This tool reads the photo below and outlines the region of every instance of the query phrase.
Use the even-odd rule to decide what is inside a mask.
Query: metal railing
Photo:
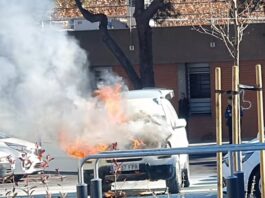
[[[86,189],[87,188],[83,178],[83,166],[85,162],[92,159],[96,160],[94,172],[94,178],[98,180],[98,162],[100,159],[113,158],[122,158],[139,157],[139,156],[143,157],[147,156],[168,155],[191,154],[214,153],[226,152],[247,151],[251,150],[254,151],[261,150],[265,150],[265,143],[246,143],[244,144],[228,144],[224,145],[200,146],[183,147],[177,148],[154,149],[133,150],[115,151],[110,151],[104,152],[97,154],[91,155],[85,158],[81,159],[78,171],[78,181],[79,183],[77,187],[77,198],[82,198],[86,197],[87,198]],[[96,196],[95,196],[92,198],[101,198]]]

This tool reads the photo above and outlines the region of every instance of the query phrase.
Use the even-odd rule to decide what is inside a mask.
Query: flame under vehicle
[[[140,119],[147,124],[151,122],[164,130],[160,130],[160,138],[152,138],[153,136],[152,132],[148,131],[142,131],[140,137],[134,139],[141,141],[140,142],[134,141],[129,149],[135,148],[135,144],[140,144],[145,145],[140,149],[149,148],[165,148],[188,147],[189,143],[188,142],[186,130],[186,120],[178,118],[178,116],[174,108],[169,100],[173,98],[174,94],[173,90],[161,89],[145,89],[141,90],[128,91],[123,94],[126,96],[126,101],[132,108],[133,119]],[[189,157],[185,154],[181,155],[157,156],[128,158],[108,159],[99,160],[99,176],[102,180],[102,188],[104,193],[111,190],[112,183],[116,181],[129,181],[148,180],[152,181],[161,180],[165,180],[167,189],[169,193],[179,193],[181,186],[187,187],[190,185],[189,176]],[[90,182],[94,177],[93,173],[96,161],[90,160],[84,164],[84,180],[88,187],[88,194],[90,194]]]
[[[6,135],[5,133],[0,132],[0,176],[3,180],[6,177],[13,175],[15,180],[20,180],[23,176],[39,172],[45,170],[42,166],[42,159],[40,159],[40,155],[43,150],[38,146],[34,143],[24,140]]]
[[[260,151],[245,151],[243,152],[242,153],[242,170],[244,173],[244,185],[245,191],[249,194],[254,194],[254,197],[261,197],[261,186],[260,165]],[[223,159],[222,167],[223,169],[223,175],[224,179],[228,178],[230,175],[229,159],[229,155],[227,154],[226,154]],[[254,139],[247,142],[248,143],[257,143],[259,142],[258,137]],[[226,183],[224,183],[224,187],[226,187]]]

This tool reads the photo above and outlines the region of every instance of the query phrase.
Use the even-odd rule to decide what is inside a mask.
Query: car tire
[[[17,182],[21,180],[25,175],[21,174],[23,175],[14,175],[14,181]]]
[[[186,169],[182,170],[182,183],[183,187],[189,187],[190,186],[189,171],[189,170],[185,168]]]
[[[177,177],[176,168],[174,169],[174,173],[173,175],[170,179],[166,180],[166,185],[168,189],[168,192],[171,194],[175,194],[180,192],[180,187],[181,189],[179,177]]]
[[[257,168],[254,173],[252,177],[251,176],[250,189],[253,188],[252,192],[253,191],[252,193],[250,190],[250,194],[251,193],[253,198],[261,198],[260,185],[260,170],[261,169]]]

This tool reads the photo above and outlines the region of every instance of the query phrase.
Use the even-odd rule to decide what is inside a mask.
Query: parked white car
[[[15,156],[17,153],[16,151],[10,148],[3,143],[0,143],[0,181],[2,182],[8,177],[12,175],[14,171],[14,158],[11,156]]]
[[[20,179],[21,178],[25,175],[36,173],[44,170],[41,157],[40,157],[43,151],[40,146],[38,146],[34,143],[24,140],[6,135],[5,133],[0,132],[0,164],[1,168],[0,171],[2,172],[3,176],[12,174],[14,175],[16,180]]]
[[[244,173],[244,182],[245,186],[244,187],[246,192],[251,193],[253,193],[256,198],[261,197],[260,184],[260,152],[258,151],[245,151],[243,152],[242,153],[242,169]],[[224,179],[225,179],[230,176],[229,159],[229,158],[228,154],[224,156],[223,161],[223,166],[222,164],[223,170],[223,175]],[[258,143],[258,139],[256,138],[246,143]]]
[[[190,172],[189,169],[189,159],[188,155],[185,154],[181,155],[156,156],[144,157],[141,156],[133,158],[105,159],[99,160],[99,176],[102,180],[102,188],[104,193],[111,189],[111,183],[115,181],[145,180],[146,179],[153,181],[162,179],[166,181],[166,185],[168,189],[169,193],[178,193],[182,185],[187,188],[190,184],[189,177]],[[186,123],[185,119],[179,119],[175,110],[169,100],[173,98],[174,94],[173,90],[153,89],[145,89],[141,90],[137,90],[125,92],[124,94],[126,101],[132,108],[135,114],[139,113],[145,115],[139,119],[150,119],[149,121],[157,123],[157,126],[163,124],[164,128],[161,132],[165,138],[159,142],[154,142],[150,143],[150,147],[148,147],[148,142],[146,148],[165,148],[187,147],[189,145],[186,132]],[[88,194],[90,194],[90,180],[94,177],[93,173],[95,165],[93,161],[87,161],[84,165],[84,180],[88,187]],[[152,139],[150,133],[143,131],[143,133],[147,138]],[[117,165],[118,167],[118,174],[115,175],[115,169],[117,172]]]

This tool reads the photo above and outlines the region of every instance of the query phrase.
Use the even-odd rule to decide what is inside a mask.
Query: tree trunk
[[[138,76],[129,60],[118,45],[117,44],[110,35],[107,28],[108,20],[106,15],[104,14],[94,14],[83,8],[81,3],[80,0],[75,0],[77,6],[84,17],[87,20],[91,22],[100,22],[99,28],[102,36],[103,41],[111,51],[123,67],[132,83],[134,88],[137,89],[141,89],[142,87],[141,79]]]
[[[137,0],[135,3],[135,8],[134,17],[135,17],[138,36],[139,48],[140,72],[143,87],[155,87],[154,75],[153,66],[153,62],[152,41],[152,30],[149,24],[151,17],[158,11],[160,3],[161,3],[160,0],[153,1],[149,7],[145,9],[144,0]]]
[[[153,61],[152,42],[152,30],[150,26],[149,25],[139,24],[139,22],[137,23],[137,27],[139,42],[139,47],[140,53],[139,51],[140,63],[140,73],[143,87],[155,87],[154,75],[153,66]]]
[[[239,31],[240,26],[239,28],[238,15],[238,5],[237,0],[233,0],[233,4],[234,20],[234,34],[235,32],[234,39],[234,65],[235,65],[239,66],[239,51],[240,43],[239,39],[240,35],[239,37],[240,29]]]
[[[142,84],[141,80],[138,76],[130,62],[126,56],[117,44],[112,38],[109,34],[105,29],[100,29],[101,31],[103,41],[111,51],[113,54],[118,60],[123,67],[132,83],[135,89],[140,89],[142,88]]]

